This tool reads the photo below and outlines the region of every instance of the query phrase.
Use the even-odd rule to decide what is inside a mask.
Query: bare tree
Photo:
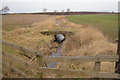
[[[4,6],[0,11],[2,13],[6,13],[10,10],[8,6]]]
[[[67,12],[68,15],[70,13],[70,9],[68,8],[66,12]]]
[[[63,16],[64,13],[64,10],[61,11]]]
[[[54,10],[55,15],[56,15],[57,11],[58,10]]]
[[[44,13],[48,10],[46,8],[43,8],[43,13]]]
[[[114,14],[114,11],[111,12]]]

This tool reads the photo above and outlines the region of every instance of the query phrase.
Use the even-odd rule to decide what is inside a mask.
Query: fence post
[[[38,67],[44,67],[43,60],[43,55],[42,55],[39,53],[37,53],[36,57],[37,55],[37,61]],[[38,74],[41,79],[43,77],[43,73],[41,72]]]
[[[119,59],[117,63],[116,61],[115,71],[116,69],[115,73],[119,73],[120,75],[120,26],[119,28],[118,39],[118,43],[117,54],[119,57]],[[118,26],[119,26],[119,25],[118,24]]]
[[[100,70],[100,61],[96,61],[95,64],[95,72],[99,72]]]
[[[96,60],[94,70],[98,75],[98,72],[100,72],[100,69],[101,63],[102,62],[98,61],[99,59],[99,55],[96,55],[97,58],[97,62]],[[95,78],[98,78],[98,76],[97,74]]]

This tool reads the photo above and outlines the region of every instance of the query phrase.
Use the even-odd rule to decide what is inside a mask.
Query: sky
[[[66,11],[68,7],[69,8],[70,8],[71,11],[92,11],[107,12],[113,12],[111,11],[117,12],[118,10],[118,4],[119,0],[2,0],[0,3],[0,7],[4,6],[8,6],[10,9],[10,11],[8,12],[13,13],[22,13],[37,12],[43,12],[43,8],[47,8],[48,13],[49,12],[53,12],[52,11],[56,10],[60,12],[63,10]]]
[[[2,0],[2,2],[118,2],[120,0]]]

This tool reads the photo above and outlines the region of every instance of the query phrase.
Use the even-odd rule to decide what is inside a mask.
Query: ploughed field
[[[29,14],[16,14],[12,15],[3,15],[2,18],[2,22],[3,28],[2,26],[3,30],[5,30],[10,31],[17,28],[22,27],[26,27],[26,26],[30,27],[30,25],[34,23],[43,21],[51,17],[49,16],[39,15],[35,14],[37,15]]]

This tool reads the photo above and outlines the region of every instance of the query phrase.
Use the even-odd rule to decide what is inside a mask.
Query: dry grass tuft
[[[103,55],[115,55],[117,47],[116,44],[114,44],[108,41],[107,39],[101,32],[94,28],[90,27],[84,27],[86,28],[81,28],[79,32],[78,32],[74,35],[68,38],[65,42],[63,46],[62,55],[65,56],[88,56]],[[78,63],[59,63],[58,66],[60,68],[72,69],[79,70],[88,70],[93,71],[94,67],[94,63],[90,62],[86,63],[87,62],[83,63],[85,62],[80,62]],[[102,64],[102,68],[101,71],[105,72],[109,71],[114,72],[114,68],[115,64],[114,63],[106,62],[108,63],[103,62]]]
[[[64,44],[63,49],[63,53],[61,54],[65,55],[70,56],[75,56],[90,55],[96,55],[101,54],[106,55],[104,54],[109,54],[111,55],[116,53],[116,44],[114,44],[108,41],[107,38],[105,38],[103,34],[96,29],[95,29],[91,27],[87,27],[85,28],[81,28],[79,32],[72,36],[67,39]]]

